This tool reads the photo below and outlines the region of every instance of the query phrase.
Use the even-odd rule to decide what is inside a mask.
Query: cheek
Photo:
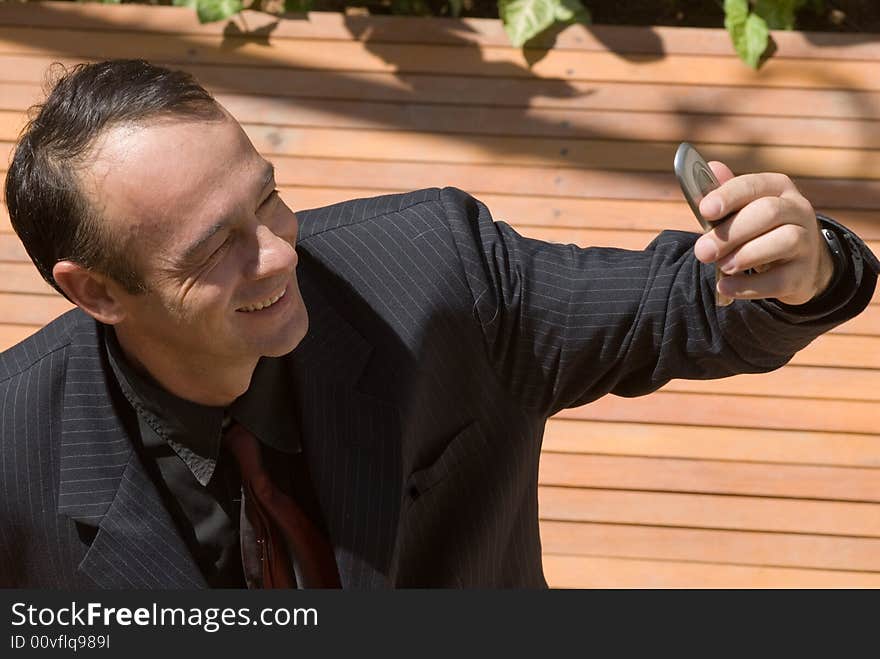
[[[237,291],[242,278],[243,267],[238,254],[229,254],[189,292],[186,307],[192,312],[207,316],[218,316],[234,312]]]

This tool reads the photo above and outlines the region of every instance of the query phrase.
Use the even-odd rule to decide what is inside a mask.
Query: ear
[[[119,324],[125,317],[125,310],[121,303],[120,286],[105,276],[83,267],[71,261],[64,260],[55,264],[53,268],[53,275],[59,286],[69,298],[73,302],[91,316],[100,322],[110,325]]]

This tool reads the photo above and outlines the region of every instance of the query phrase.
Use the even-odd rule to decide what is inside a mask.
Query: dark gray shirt
[[[227,408],[200,405],[169,393],[147,374],[135,369],[126,359],[112,329],[108,328],[106,345],[109,362],[124,395],[136,413],[142,457],[179,529],[209,585],[213,587],[244,587],[239,536],[241,499],[241,482],[234,459],[221,445],[222,428],[226,415],[242,424],[260,440],[264,450],[277,458],[266,461],[276,469],[272,476],[286,489],[291,489],[290,474],[304,468],[303,451],[293,401],[293,386],[284,364],[284,358],[262,358],[257,365],[248,390]],[[308,491],[297,498],[312,518],[320,516],[309,484]]]

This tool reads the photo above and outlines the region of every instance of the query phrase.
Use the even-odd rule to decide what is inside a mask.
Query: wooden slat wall
[[[663,228],[695,229],[670,168],[676,144],[685,139],[739,171],[789,172],[816,207],[838,218],[880,250],[880,36],[778,33],[778,52],[760,72],[752,72],[735,57],[723,30],[573,26],[558,36],[552,51],[511,49],[498,21],[360,17],[314,13],[305,20],[283,20],[249,12],[229,24],[198,25],[191,10],[131,5],[1,3],[0,13],[0,162],[4,170],[28,106],[39,99],[48,65],[109,57],[144,57],[190,70],[240,119],[256,146],[275,162],[283,194],[292,206],[304,209],[349,198],[437,185],[455,185],[471,191],[525,234],[558,242],[642,248]],[[540,473],[540,513],[546,575],[554,587],[880,587],[880,293],[864,314],[816,341],[779,372],[707,382],[677,381],[640,400],[609,397],[549,420]],[[69,307],[37,275],[13,233],[4,207],[0,213],[0,348],[10,346]]]

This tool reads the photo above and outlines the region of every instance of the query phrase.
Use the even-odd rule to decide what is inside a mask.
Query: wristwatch
[[[825,290],[825,292],[833,290],[848,268],[849,263],[840,240],[836,232],[831,228],[820,226],[820,232],[831,253],[834,263],[834,268],[831,280]]]

